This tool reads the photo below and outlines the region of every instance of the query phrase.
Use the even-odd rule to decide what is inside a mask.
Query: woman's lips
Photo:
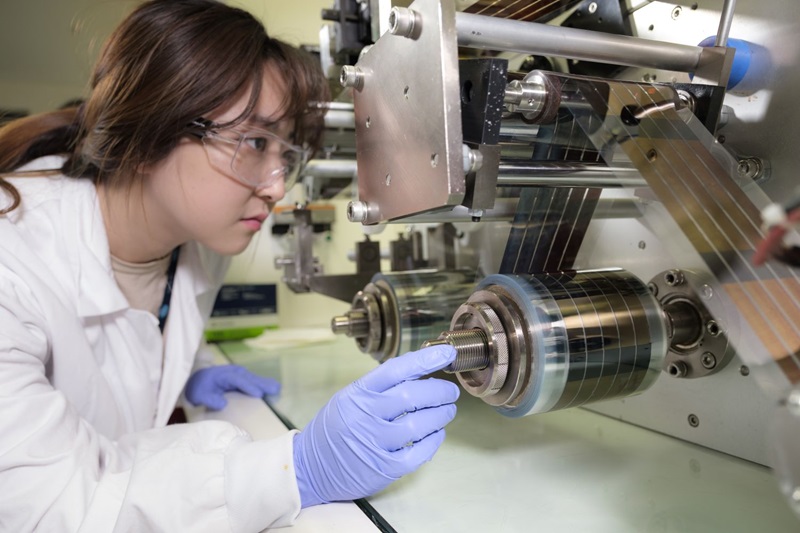
[[[261,214],[254,217],[242,219],[242,223],[251,230],[256,231],[260,230],[264,220],[266,219],[266,214]]]

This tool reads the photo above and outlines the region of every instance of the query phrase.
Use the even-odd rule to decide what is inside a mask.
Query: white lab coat
[[[217,421],[165,426],[202,347],[202,332],[229,261],[192,242],[183,246],[174,282],[165,348],[154,315],[130,308],[116,284],[110,265],[108,245],[94,186],[90,181],[56,177],[10,178],[23,196],[21,207],[0,220],[0,531],[78,531],[87,532],[124,531],[259,531],[264,528],[291,524],[301,508],[292,459],[292,433],[272,441],[253,441],[242,429]],[[26,169],[61,168],[61,157],[46,157],[29,164]],[[0,201],[4,206],[11,198],[0,192]]]

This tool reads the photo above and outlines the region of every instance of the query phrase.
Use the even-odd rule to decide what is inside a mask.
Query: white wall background
[[[32,113],[50,110],[73,98],[84,96],[92,65],[103,42],[115,26],[138,2],[131,0],[0,0],[0,108],[25,110]],[[274,268],[274,257],[289,252],[291,236],[273,237],[266,226],[247,251],[235,259],[229,275],[229,282],[273,282],[278,284],[280,324],[286,326],[327,325],[334,314],[341,313],[349,307],[346,303],[315,294],[294,295],[280,282],[281,272]],[[293,44],[319,44],[319,32],[322,22],[320,15],[322,9],[333,7],[335,0],[231,0],[231,4],[248,10],[264,22],[270,34]],[[320,235],[315,238],[314,252],[324,266],[325,273],[336,274],[355,272],[355,266],[347,260],[347,254],[363,236],[360,225],[349,223],[344,215],[348,198],[334,201],[337,217],[331,235]],[[374,238],[385,243],[395,238],[404,226],[390,226],[383,234]],[[284,203],[301,200],[298,187]]]
[[[120,20],[140,2],[134,0],[0,0],[0,108],[23,109],[32,112],[45,111],[59,106],[67,100],[84,95],[91,68],[105,39]],[[320,16],[321,9],[333,7],[334,0],[230,0],[230,4],[246,9],[263,21],[270,34],[293,44],[318,44],[319,29],[323,23]]]

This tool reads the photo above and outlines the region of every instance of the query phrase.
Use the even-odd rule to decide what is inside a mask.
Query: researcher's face
[[[149,172],[144,184],[145,198],[159,211],[166,214],[166,218],[173,227],[168,229],[181,241],[194,240],[221,254],[230,255],[239,253],[245,249],[268,215],[276,202],[283,198],[285,192],[283,179],[265,180],[265,185],[255,187],[242,182],[228,165],[219,164],[221,154],[235,154],[236,145],[219,140],[188,137],[183,139],[168,157]],[[283,139],[291,138],[293,123],[285,121],[274,123],[285,93],[285,86],[278,71],[271,65],[266,65],[260,98],[253,112],[246,122],[232,130],[223,132],[227,138],[238,139],[240,133],[266,129]],[[228,105],[204,118],[216,123],[225,123],[238,117],[246,107],[249,96],[248,91]]]

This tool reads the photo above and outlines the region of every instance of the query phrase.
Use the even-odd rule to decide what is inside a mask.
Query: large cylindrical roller
[[[670,342],[664,312],[646,285],[631,274],[621,269],[526,276],[512,275],[492,275],[483,280],[472,295],[455,311],[449,330],[427,344],[447,342],[457,347],[460,355],[449,371],[456,372],[460,383],[467,391],[494,406],[503,414],[514,417],[577,406],[596,401],[632,395],[648,388],[661,372]]]

